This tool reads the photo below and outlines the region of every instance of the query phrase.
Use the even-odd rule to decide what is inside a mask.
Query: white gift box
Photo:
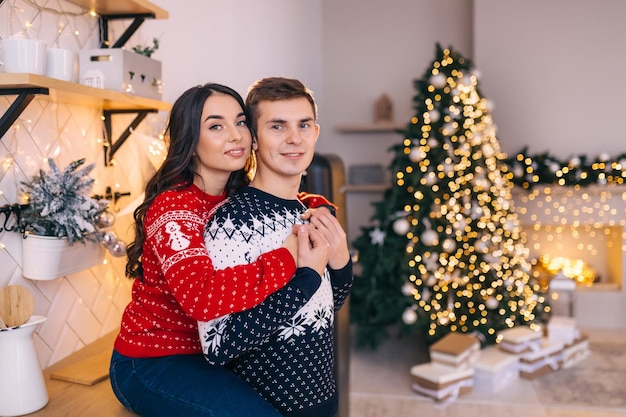
[[[584,335],[580,335],[574,342],[565,346],[562,351],[562,368],[569,368],[580,362],[588,357],[590,353],[589,346],[588,338]]]
[[[572,344],[580,335],[580,333],[576,326],[576,322],[574,318],[563,316],[552,316],[547,325],[547,337],[551,340],[562,343],[566,345]]]
[[[117,48],[103,48],[79,51],[79,65],[80,83],[97,88],[102,88],[148,98],[160,100],[162,96],[162,87],[161,62],[135,52]]]
[[[423,395],[433,398],[439,402],[448,402],[453,401],[459,396],[471,392],[473,388],[473,381],[474,369],[472,368],[457,370],[433,366],[432,362],[412,366],[410,373],[411,373],[413,380],[412,386],[415,391]]]
[[[454,332],[448,334],[430,346],[429,350],[432,366],[456,369],[464,369],[471,368],[480,355],[480,342],[478,338],[472,335]]]
[[[488,346],[481,351],[481,355],[474,364],[474,385],[476,389],[481,389],[490,392],[495,392],[505,387],[512,382],[518,379],[519,375],[519,359],[517,355],[505,352],[496,346]]]
[[[550,340],[542,337],[540,347],[536,350],[530,351],[519,355],[519,368],[521,377],[529,379],[533,379],[555,371],[559,369],[561,364],[563,347],[562,343]]]
[[[503,330],[498,332],[499,348],[507,352],[517,354],[536,350],[540,347],[542,338],[543,337],[541,332],[534,330],[527,326],[517,326],[512,328]]]

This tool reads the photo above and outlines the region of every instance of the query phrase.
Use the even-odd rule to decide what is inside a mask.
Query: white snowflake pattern
[[[210,351],[216,353],[218,349],[221,344],[224,331],[226,327],[229,316],[225,316],[218,319],[205,323],[204,328],[205,328],[204,333],[205,349]]]
[[[321,308],[314,311],[312,316],[310,319],[311,325],[316,331],[320,331],[320,330],[329,326],[330,321],[328,315],[328,309]]]
[[[293,317],[292,317],[286,325],[280,327],[278,340],[285,340],[289,339],[293,337],[297,337],[305,333],[306,318],[299,314],[297,314]]]

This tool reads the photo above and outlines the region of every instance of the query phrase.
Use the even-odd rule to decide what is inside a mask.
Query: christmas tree
[[[513,184],[497,139],[488,101],[480,96],[477,73],[470,61],[451,49],[444,49],[437,45],[436,58],[423,77],[414,83],[417,93],[413,99],[415,113],[403,133],[403,141],[389,150],[395,153],[391,163],[392,185],[385,191],[382,201],[375,203],[371,226],[362,228],[362,233],[352,244],[360,256],[351,299],[351,320],[355,324],[357,344],[375,347],[387,336],[391,327],[421,333],[430,344],[450,332],[476,333],[487,344],[495,342],[498,331],[518,325],[536,325],[549,310],[539,286],[531,278],[531,268],[520,225],[512,204],[511,191]]]

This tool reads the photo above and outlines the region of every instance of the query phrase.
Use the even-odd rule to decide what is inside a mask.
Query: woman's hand
[[[347,264],[350,259],[350,254],[346,234],[336,217],[327,209],[321,207],[307,210],[302,218],[308,218],[310,222],[309,224],[321,233],[324,239],[328,242],[330,250],[329,254],[328,265],[331,269],[337,270],[342,268]]]
[[[294,259],[297,265],[298,259],[298,239],[296,235],[295,234],[290,234],[285,240],[283,243],[282,247],[286,248],[290,253]]]

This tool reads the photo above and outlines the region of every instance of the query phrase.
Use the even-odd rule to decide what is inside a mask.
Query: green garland
[[[507,158],[505,162],[508,168],[510,181],[517,185],[526,188],[531,188],[535,185],[543,184],[548,185],[576,186],[603,185],[614,185],[623,184],[626,177],[626,153],[622,153],[616,158],[612,158],[605,154],[599,155],[593,160],[584,155],[575,156],[566,161],[562,161],[546,152],[541,154],[529,155],[526,147],[514,156]]]

